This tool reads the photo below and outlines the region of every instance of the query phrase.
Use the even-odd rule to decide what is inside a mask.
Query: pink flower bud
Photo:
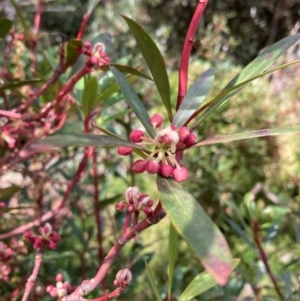
[[[135,172],[136,173],[143,173],[145,171],[145,167],[146,163],[145,161],[140,159],[140,160],[135,161],[132,165],[131,167],[131,171]]]
[[[163,122],[163,118],[162,115],[161,115],[157,113],[153,115],[150,119],[150,124],[156,128],[160,127],[161,126]]]
[[[116,280],[120,283],[125,282],[127,285],[132,279],[132,274],[130,270],[126,268],[127,269],[123,269],[119,271],[118,272],[116,275]]]
[[[129,205],[127,208],[128,212],[132,212],[136,211],[136,209],[134,205]]]
[[[57,274],[55,279],[57,283],[58,282],[62,282],[63,280],[63,275],[61,274]]]
[[[58,233],[54,231],[50,234],[49,238],[50,240],[56,243],[60,240],[60,237]]]
[[[92,47],[92,45],[90,41],[85,41],[84,43],[84,47],[87,49],[91,49]]]
[[[152,208],[148,207],[145,207],[143,210],[143,212],[147,215],[151,214],[152,212]]]
[[[36,237],[35,236],[33,245],[34,249],[41,249],[45,246],[44,245],[43,241],[41,237]]]
[[[174,179],[178,182],[182,182],[186,180],[188,177],[188,172],[186,168],[182,167],[180,168],[178,168],[174,169],[173,174]]]
[[[169,177],[172,175],[174,168],[170,165],[164,164],[162,165],[161,166],[159,172],[161,176],[168,178]]]
[[[149,200],[147,203],[147,207],[152,207],[154,203],[154,201],[153,200]]]
[[[98,61],[99,60],[95,57],[93,56],[89,59],[89,63],[92,65],[96,65]]]
[[[189,147],[190,146],[194,145],[195,144],[197,139],[195,135],[192,133],[190,133],[184,140],[184,144]]]
[[[119,202],[119,203],[115,205],[115,209],[118,211],[123,211],[125,207],[125,206],[124,202]]]
[[[135,130],[131,132],[130,137],[131,141],[136,143],[141,142],[142,142],[142,139],[140,138],[144,137],[144,133],[140,130]]]
[[[145,167],[146,171],[150,174],[154,174],[158,173],[158,172],[160,168],[160,167],[159,163],[149,160],[149,162],[148,160]]]
[[[133,149],[131,147],[123,146],[119,146],[118,149],[118,153],[119,155],[126,156],[132,153]]]
[[[179,132],[179,134],[180,140],[184,141],[190,133],[190,131],[187,127],[183,126],[184,127],[180,127]]]
[[[52,241],[50,241],[49,244],[49,248],[53,250],[57,249],[56,248],[56,243],[55,243]]]

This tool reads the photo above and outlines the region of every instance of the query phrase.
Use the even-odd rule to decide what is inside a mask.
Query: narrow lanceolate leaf
[[[150,136],[154,138],[155,136],[154,130],[150,124],[150,118],[146,109],[142,102],[139,98],[135,91],[133,89],[128,83],[126,79],[120,71],[114,67],[110,68],[126,99],[128,103],[137,117],[141,122]]]
[[[105,147],[128,146],[134,148],[140,148],[139,146],[133,143],[112,137],[104,135],[99,135],[84,133],[80,133],[76,134],[68,134],[64,135],[60,134],[51,136],[39,141],[30,144],[21,151],[21,156],[25,156],[29,154],[43,151],[54,148],[60,148],[73,146],[76,147],[81,147],[92,146]]]
[[[96,103],[98,91],[98,81],[96,77],[94,76],[92,76],[86,80],[85,83],[84,89],[82,95],[82,105],[83,111],[86,117],[89,114],[94,107]]]
[[[246,139],[262,137],[279,135],[283,134],[287,134],[296,133],[300,132],[300,126],[297,126],[293,127],[286,128],[264,129],[233,134],[231,135],[225,135],[208,138],[199,142],[191,147],[195,147],[220,143],[225,143],[233,141]]]
[[[246,83],[239,88],[229,93],[223,93],[227,90],[258,75],[264,72],[268,68],[287,50],[294,45],[300,41],[300,32],[298,34],[284,38],[265,50],[248,65],[235,77],[230,81],[220,94],[220,96],[216,96],[216,98],[211,101],[212,104],[205,110],[201,116],[200,122],[209,114],[235,94],[246,85]]]
[[[38,83],[45,81],[41,79],[30,79],[32,80],[19,81],[8,83],[7,83],[2,86],[0,86],[0,92],[2,92],[9,89],[12,90],[16,88],[28,85],[30,85]]]
[[[125,16],[122,16],[127,23],[135,38],[139,48],[148,66],[159,93],[163,101],[165,107],[168,113],[170,120],[172,120],[172,112],[170,100],[170,85],[166,69],[164,60],[158,48],[152,39],[148,34],[141,26],[131,19]]]
[[[217,283],[216,281],[212,276],[212,275],[207,272],[203,272],[195,277],[189,284],[183,292],[180,297],[178,301],[188,301],[208,290],[218,284]],[[232,270],[234,270],[239,263],[241,259],[233,259],[232,264]]]
[[[88,5],[87,14],[90,15],[95,8],[99,2],[101,0],[89,0]]]
[[[82,47],[82,42],[83,41],[74,39],[69,41],[68,41],[66,45],[66,53],[65,64],[66,66],[70,66],[74,64],[77,60],[80,55],[80,54],[78,50]]]
[[[18,186],[14,185],[12,185],[12,186],[4,188],[0,188],[0,201],[2,201],[9,198],[15,194],[16,193],[22,190],[22,188]]]
[[[98,68],[101,70],[103,70],[107,71],[112,66],[116,68],[120,71],[124,73],[126,73],[138,76],[139,77],[144,78],[149,80],[153,80],[150,76],[132,67],[124,65],[118,64],[111,64],[107,65],[104,65]]]
[[[169,298],[171,296],[172,286],[172,282],[175,269],[175,264],[177,259],[178,253],[178,235],[172,223],[170,223],[169,239],[168,256],[169,261],[168,272],[168,294]]]
[[[183,100],[172,122],[176,127],[180,127],[184,125],[198,108],[199,108],[206,96],[209,92],[211,88],[214,79],[215,73],[215,69],[209,69],[199,76],[195,83],[191,86]]]
[[[2,19],[0,19],[0,38],[4,38],[9,32],[12,26],[12,21],[8,19],[4,18]]]
[[[197,255],[208,272],[210,272],[218,284],[223,285],[227,283],[228,277],[232,269],[232,260],[229,248],[225,238],[221,232],[208,216],[200,205],[194,198],[193,196],[183,189],[183,187],[174,180],[158,177],[157,183],[160,196],[163,206],[171,220],[173,225],[178,233],[184,238]]]
[[[150,267],[145,260],[146,269],[148,277],[150,281],[151,286],[154,292],[157,299],[157,300],[162,301],[162,299],[161,299],[157,285],[155,281],[155,278],[153,272]]]

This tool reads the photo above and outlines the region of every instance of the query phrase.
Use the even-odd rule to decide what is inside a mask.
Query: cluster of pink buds
[[[46,291],[49,293],[51,297],[57,297],[61,298],[72,292],[76,289],[76,287],[72,287],[68,281],[63,282],[63,276],[60,274],[59,273],[56,277],[56,286],[51,285],[47,286]]]
[[[122,288],[126,287],[130,282],[132,279],[132,274],[130,270],[126,268],[126,269],[119,270],[114,281],[114,285]]]
[[[14,251],[12,249],[8,248],[8,246],[4,243],[0,241],[0,261],[5,262],[9,261],[14,253]]]
[[[24,236],[29,242],[33,244],[34,249],[41,250],[42,250],[47,246],[51,249],[55,250],[58,241],[60,240],[60,237],[57,232],[53,231],[52,230],[52,226],[48,223],[46,223],[44,227],[40,227],[39,230],[40,235],[35,235],[30,232],[31,231],[25,231]]]
[[[15,251],[10,248],[4,243],[0,241],[0,282],[1,280],[8,281],[9,279],[9,274],[10,274],[12,269],[11,264],[10,262],[9,262],[12,257]]]
[[[96,66],[100,67],[110,63],[110,59],[107,55],[106,51],[105,50],[105,45],[102,43],[96,43],[93,47],[91,43],[92,42],[86,41],[83,46],[83,47],[78,50],[79,52],[84,54],[89,57],[88,61],[92,68]]]
[[[140,159],[134,162],[130,169],[134,172],[139,173],[147,172],[150,174],[159,174],[162,176],[167,178],[172,177],[178,182],[185,181],[188,177],[188,172],[186,168],[181,166],[176,157],[176,153],[186,147],[189,147],[195,144],[196,140],[196,136],[185,126],[178,128],[172,125],[165,128],[163,128],[163,117],[159,114],[156,114],[149,120],[155,132],[155,137],[153,138],[146,136],[142,130],[135,130],[129,135],[132,142],[145,147],[151,147],[153,148],[148,156],[145,160]],[[128,155],[132,152],[132,148],[122,146],[118,148],[118,153],[124,156]]]
[[[138,187],[134,186],[135,187],[130,187],[126,190],[125,195],[125,200],[124,200],[120,202],[115,206],[116,210],[121,211],[125,210],[126,208],[128,212],[142,212],[147,215],[151,214],[152,212],[152,207],[154,203],[154,201],[150,199],[149,195],[143,193],[139,191]]]

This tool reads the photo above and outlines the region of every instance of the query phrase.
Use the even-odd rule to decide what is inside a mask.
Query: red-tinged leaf
[[[135,91],[133,89],[128,83],[126,79],[120,71],[114,67],[110,68],[124,95],[128,103],[135,114],[151,137],[155,138],[155,134],[153,128],[150,123],[150,118],[146,109],[142,102],[139,98]]]
[[[249,64],[235,77],[233,78],[221,92],[220,94],[213,99],[207,109],[203,113],[197,123],[198,124],[203,120],[213,111],[228,100],[228,99],[236,94],[240,90],[249,82],[253,80],[257,76],[265,72],[284,52],[294,45],[300,41],[300,32],[298,34],[291,36],[285,38],[279,41],[265,50],[259,55]],[[238,85],[241,85],[236,89],[231,89]],[[230,93],[226,93],[227,90],[231,90]]]
[[[174,180],[158,177],[157,181],[158,189],[163,206],[171,220],[173,225],[177,231],[187,242],[199,258],[206,269],[214,277],[218,284],[223,285],[227,283],[229,275],[232,269],[232,260],[229,248],[225,238],[221,232],[208,216],[200,205],[191,194],[184,190],[183,187]]]
[[[264,129],[252,131],[245,132],[228,135],[223,135],[210,138],[208,138],[199,142],[192,146],[193,147],[199,147],[199,146],[215,144],[220,143],[227,143],[233,141],[246,139],[262,137],[272,136],[284,134],[299,133],[300,131],[300,126],[294,126],[296,127],[282,128],[268,129]]]
[[[5,37],[9,32],[12,26],[12,21],[8,19],[4,18],[2,19],[0,19],[0,39]]]
[[[138,76],[139,77],[144,78],[149,80],[153,80],[150,76],[132,67],[124,65],[118,64],[110,64],[108,65],[104,65],[100,67],[99,68],[99,69],[107,71],[110,70],[110,67],[114,67],[120,71],[124,73],[126,73]]]
[[[165,107],[168,113],[170,120],[172,120],[172,112],[170,100],[170,85],[166,69],[164,60],[158,48],[152,39],[144,29],[137,23],[131,19],[125,16],[122,16],[127,23],[135,38],[139,48],[148,66],[159,93],[161,97]]]
[[[63,134],[65,135],[60,134],[51,136],[39,141],[30,144],[24,148],[21,152],[20,156],[25,156],[32,153],[44,152],[44,151],[55,148],[60,148],[73,146],[74,147],[85,147],[90,146],[107,147],[128,146],[134,148],[142,148],[137,145],[133,143],[119,139],[114,137],[110,137],[105,135],[99,135],[84,133],[79,133],[75,134]]]
[[[215,69],[209,69],[199,76],[198,78],[192,85],[189,89],[173,119],[172,124],[178,127],[183,126],[200,106],[206,97],[210,90],[214,79],[215,73]]]
[[[79,51],[78,51],[82,46],[82,42],[83,41],[74,39],[69,41],[68,41],[65,47],[66,54],[65,63],[66,66],[70,66],[74,64],[77,60],[80,55]]]
[[[82,95],[82,105],[83,111],[86,117],[89,114],[96,104],[97,97],[98,91],[98,80],[95,76],[91,76],[91,77],[86,79],[84,89]]]
[[[188,301],[208,290],[218,284],[217,283],[215,279],[214,279],[212,275],[205,271],[205,272],[202,273],[196,276],[189,284],[183,292],[180,297],[178,301]],[[234,270],[239,263],[241,259],[233,259],[232,266],[232,270]]]

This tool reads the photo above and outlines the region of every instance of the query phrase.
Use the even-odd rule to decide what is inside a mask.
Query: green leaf
[[[12,26],[12,21],[8,19],[4,18],[3,18],[1,19],[0,20],[0,38],[4,38],[9,32]]]
[[[135,38],[139,48],[148,66],[159,93],[163,101],[165,107],[168,113],[169,119],[172,120],[172,112],[170,100],[170,85],[166,69],[164,60],[158,48],[152,39],[148,34],[141,26],[131,19],[123,15],[122,16],[127,23]]]
[[[216,280],[212,277],[213,276],[206,271],[196,276],[189,284],[183,292],[180,297],[178,301],[186,301],[190,300],[208,290],[218,284],[217,283]],[[233,259],[232,262],[232,270],[234,270],[239,263],[240,259]]]
[[[168,271],[168,294],[169,298],[171,296],[172,286],[172,282],[175,269],[175,263],[177,259],[178,253],[178,235],[175,229],[172,224],[171,222],[170,224],[169,237],[168,257],[169,262]]]
[[[277,135],[286,134],[296,133],[300,132],[300,126],[294,126],[296,127],[282,128],[268,129],[264,129],[252,131],[245,132],[228,135],[223,135],[210,138],[208,138],[199,142],[191,147],[195,147],[220,143],[225,143],[233,141],[246,139],[262,137],[273,136]]]
[[[25,33],[25,35],[28,31],[28,27],[25,20],[19,7],[16,3],[15,0],[10,0],[10,1],[14,8],[17,16],[22,26]]]
[[[116,68],[120,71],[124,73],[126,73],[138,76],[139,77],[144,78],[149,80],[153,80],[150,76],[132,67],[124,65],[118,64],[110,64],[108,65],[104,65],[98,68],[101,70],[103,70],[108,71],[112,66]]]
[[[200,205],[194,198],[193,196],[183,189],[183,187],[174,180],[158,177],[157,180],[158,189],[164,209],[165,209],[171,220],[173,225],[177,231],[187,242],[199,258],[208,272],[210,272],[217,282],[221,285],[225,285],[228,279],[231,269],[232,260],[229,248],[225,238],[221,232],[208,216]]]
[[[65,61],[65,65],[68,67],[74,64],[77,60],[80,55],[79,51],[78,51],[82,46],[82,42],[83,41],[74,39],[69,41],[68,41],[65,47],[66,55]]]
[[[18,81],[17,81],[5,84],[4,85],[0,87],[0,92],[2,92],[9,89],[12,90],[16,88],[23,87],[21,86],[31,85],[37,83],[43,82],[45,80],[41,79],[30,79],[32,80]]]
[[[133,143],[119,139],[114,137],[110,137],[105,135],[100,135],[84,133],[79,133],[75,134],[71,134],[61,135],[63,134],[54,135],[30,144],[21,151],[21,156],[25,156],[29,153],[43,152],[49,149],[56,148],[71,147],[69,146],[78,147],[97,146],[101,147],[105,147],[128,146],[134,148],[140,148],[139,146]]]
[[[145,260],[146,269],[148,277],[150,281],[151,286],[156,296],[157,300],[162,301],[161,297],[160,296],[159,292],[155,279],[153,272],[150,267]]]
[[[95,8],[99,2],[101,0],[89,0],[88,4],[88,8],[87,13],[89,16]]]
[[[86,79],[84,89],[82,95],[82,105],[83,111],[86,117],[89,114],[94,107],[96,103],[98,91],[98,80],[95,76],[91,76],[91,77]]]
[[[284,38],[265,50],[258,56],[248,65],[235,77],[230,81],[220,94],[211,101],[211,104],[205,112],[201,115],[201,119],[197,122],[199,123],[209,114],[226,101],[233,96],[248,83],[248,80],[264,72],[268,68],[288,49],[292,46],[299,42],[300,38],[300,32],[298,34]],[[239,89],[235,89],[230,93],[225,93],[228,89],[232,88],[237,85],[244,82],[247,81],[247,83],[240,85]]]
[[[176,127],[180,127],[184,125],[198,108],[199,108],[206,96],[209,92],[211,88],[215,75],[215,69],[209,69],[199,76],[198,78],[190,88],[187,93],[182,102],[172,122]]]
[[[1,188],[0,191],[0,201],[2,201],[9,198],[15,194],[16,193],[22,190],[22,188],[18,186],[14,185],[11,186],[6,188]]]
[[[137,117],[141,122],[150,136],[154,138],[155,134],[153,129],[150,123],[150,118],[146,109],[136,93],[133,89],[128,83],[126,79],[120,71],[114,67],[110,68],[124,95],[128,103]]]

